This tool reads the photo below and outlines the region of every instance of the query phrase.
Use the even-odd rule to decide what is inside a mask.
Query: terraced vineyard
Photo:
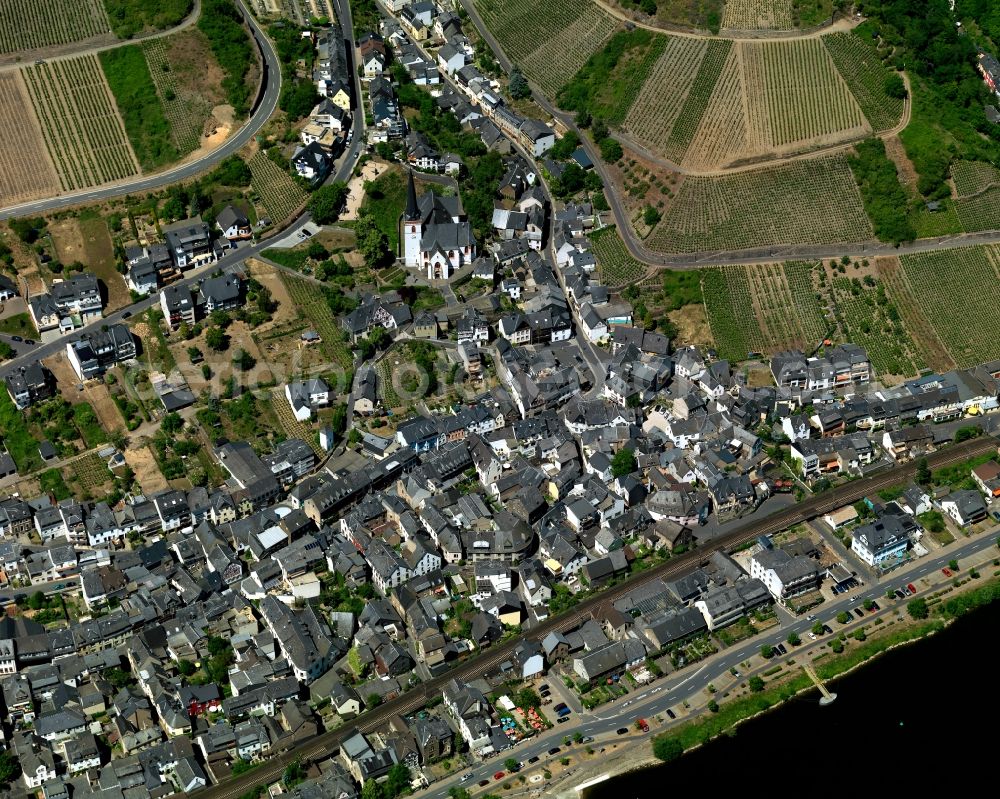
[[[888,297],[899,312],[906,328],[912,338],[918,355],[922,361],[935,371],[942,372],[955,368],[955,362],[943,344],[924,313],[902,269],[898,257],[881,257],[876,260],[876,268],[879,279],[885,287]]]
[[[698,130],[685,155],[683,166],[692,169],[713,169],[730,163],[751,154],[765,151],[768,147],[755,142],[770,141],[769,119],[766,114],[758,114],[753,120],[748,120],[744,103],[744,73],[741,67],[741,47],[733,47],[723,70],[726,79],[720,81],[704,113]]]
[[[874,45],[853,33],[833,33],[820,38],[865,116],[875,131],[889,130],[901,121],[904,110],[904,99],[890,97],[885,90],[885,81],[893,72],[884,66]]]
[[[743,360],[750,353],[769,354],[791,348],[809,350],[826,336],[828,327],[812,284],[812,265],[803,261],[745,266],[730,266],[706,270],[703,282],[706,307],[715,340],[731,360]]]
[[[157,93],[163,106],[166,117],[170,125],[172,139],[181,155],[186,155],[199,147],[204,124],[211,112],[210,104],[197,94],[184,89],[176,78],[175,72],[171,70],[168,55],[170,44],[167,38],[156,38],[145,41],[142,46]]]
[[[273,223],[277,224],[290,216],[305,202],[306,196],[305,192],[288,173],[283,170],[262,152],[258,152],[248,163],[252,174],[251,187],[259,197]]]
[[[963,229],[968,232],[973,232],[1000,229],[1000,170],[985,162],[957,161],[952,167],[952,176],[958,198],[955,202],[955,208]]]
[[[705,270],[701,278],[706,309],[713,337],[721,357],[733,361],[743,360],[758,347],[763,338],[763,333],[751,308],[751,292],[746,270],[740,267],[725,267]]]
[[[965,367],[1000,357],[1000,340],[996,333],[1000,326],[1000,247],[988,246],[907,255],[900,258],[904,273],[920,307],[957,364]]]
[[[618,21],[594,4],[568,0],[547,0],[542,8],[533,0],[476,0],[475,4],[485,23],[496,38],[507,56],[515,63],[551,97],[576,74],[592,53],[601,47],[618,25]]]
[[[967,232],[974,232],[1000,229],[1000,187],[993,187],[971,197],[961,197],[955,201],[955,207],[963,229]]]
[[[852,175],[845,159],[839,155],[714,177],[685,177],[675,200],[647,241],[650,247],[661,252],[682,252],[743,249],[770,245],[774,243],[834,243],[871,239],[872,230]]]
[[[744,57],[754,50],[759,50],[763,65],[763,81],[747,81],[748,103],[763,102],[769,115],[773,146],[778,147],[835,135],[839,138],[863,136],[868,128],[861,110],[826,50],[816,38],[758,43],[743,42]]]
[[[63,189],[72,190],[126,178],[137,174],[139,170],[122,122],[96,56],[86,55],[77,58],[52,62],[25,68],[23,72],[34,108],[41,125],[46,145],[56,168]]]
[[[323,295],[321,287],[310,281],[282,272],[280,276],[287,289],[292,302],[309,321],[310,325],[318,332],[322,339],[320,347],[324,355],[345,369],[350,369],[353,364],[353,357],[344,339],[344,333],[337,323]]]
[[[35,115],[19,72],[15,70],[0,73],[0,206],[12,205],[38,198],[56,194],[60,187],[59,179],[43,145],[42,132]]]
[[[681,163],[698,128],[726,62],[732,45],[730,40],[714,39],[709,41],[704,56],[700,62],[698,72],[686,96],[675,125],[671,129],[669,137],[663,148],[663,155],[676,163]]]
[[[794,27],[792,10],[793,4],[792,0],[727,0],[722,21],[722,28],[737,30],[790,30]]]
[[[667,36],[664,50],[650,72],[624,122],[624,130],[647,143],[655,150],[662,150],[666,145],[672,129],[678,118],[707,48],[707,40],[695,38]]]
[[[832,294],[836,307],[836,314],[844,336],[865,349],[876,372],[881,376],[893,376],[900,378],[915,376],[923,365],[916,347],[902,323],[900,313],[890,300],[883,286],[875,283],[864,282],[858,278],[835,277],[832,282]]]
[[[102,0],[3,0],[0,4],[0,53],[12,53],[55,45],[67,44],[110,33],[110,27]]]
[[[306,442],[313,450],[317,457],[322,458],[323,452],[311,427],[307,422],[298,421],[295,416],[281,388],[276,388],[271,392],[270,401],[280,426],[289,438],[298,438]]]
[[[597,261],[598,274],[602,283],[612,288],[631,285],[640,280],[647,272],[648,266],[632,257],[626,248],[615,227],[606,227],[590,236]]]
[[[958,197],[966,197],[980,193],[992,187],[1000,186],[1000,171],[985,161],[955,161],[951,168],[952,177]]]

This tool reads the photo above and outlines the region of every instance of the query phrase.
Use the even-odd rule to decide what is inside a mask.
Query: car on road
[[[628,728],[622,727],[624,728],[619,728],[616,730],[616,734],[620,736],[628,733]]]
[[[946,567],[942,569],[942,573],[947,577],[951,577],[954,573],[948,568]]]
[[[496,781],[502,780],[505,775],[505,771],[497,771],[493,776],[493,779]]]
[[[916,593],[916,591],[915,586],[911,583],[906,586],[907,593],[911,595]]]
[[[807,621],[815,621],[816,619],[815,615],[808,615],[807,617]]]
[[[466,781],[473,778],[474,774],[470,772],[466,774],[461,777],[461,781],[465,782]]]
[[[17,342],[23,342],[23,338],[20,336],[16,335],[12,335],[11,337],[12,341]]]
[[[27,345],[34,345],[38,342],[32,339],[25,339],[24,343]]]
[[[672,709],[667,708],[666,712],[670,719],[676,719],[676,716]]]
[[[122,318],[125,319],[129,318],[133,315],[131,311],[124,311],[122,314]]]
[[[547,752],[548,755],[553,756],[559,754],[562,750],[558,747],[551,747]]]

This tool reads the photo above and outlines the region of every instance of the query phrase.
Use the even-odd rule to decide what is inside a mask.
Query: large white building
[[[403,257],[405,266],[423,269],[428,280],[449,279],[453,273],[476,258],[476,241],[469,221],[465,217],[459,197],[440,196],[429,190],[417,200],[413,176],[410,172],[408,186],[407,203],[402,222]]]

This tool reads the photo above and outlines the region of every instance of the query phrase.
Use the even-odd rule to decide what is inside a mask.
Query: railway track
[[[565,632],[577,626],[600,606],[618,599],[651,581],[678,576],[706,562],[711,552],[732,549],[755,539],[819,517],[831,510],[853,503],[874,492],[900,484],[912,478],[916,471],[916,463],[907,463],[871,476],[854,480],[759,520],[713,541],[710,547],[691,551],[645,571],[582,601],[570,611],[543,621],[522,635],[497,645],[358,717],[355,723],[318,735],[286,752],[270,763],[240,776],[228,779],[198,794],[204,799],[236,799],[256,787],[277,779],[287,765],[297,760],[315,760],[334,754],[342,740],[358,731],[369,732],[378,728],[393,716],[410,713],[422,707],[452,679],[473,680],[490,673],[499,663],[508,658],[522,640],[540,640],[551,632]],[[996,450],[999,442],[993,436],[985,436],[938,451],[926,458],[931,469],[938,469]]]

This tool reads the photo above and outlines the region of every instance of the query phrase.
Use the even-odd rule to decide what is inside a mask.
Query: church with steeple
[[[456,196],[441,196],[430,190],[417,199],[413,175],[410,171],[408,180],[407,203],[401,221],[400,239],[405,266],[422,269],[429,280],[449,279],[456,271],[476,258],[476,241],[470,224],[463,211],[460,198]]]

